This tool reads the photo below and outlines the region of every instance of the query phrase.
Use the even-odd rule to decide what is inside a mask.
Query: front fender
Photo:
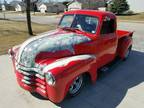
[[[69,87],[71,84],[74,78],[83,73],[88,72],[90,74],[91,78],[93,81],[96,80],[96,76],[97,76],[96,72],[97,68],[95,64],[96,64],[96,57],[93,55],[76,55],[78,56],[67,57],[59,60],[53,63],[46,67],[45,68],[44,70],[50,72],[54,75],[56,80],[56,84],[53,86],[51,86],[47,85],[48,91],[49,92],[48,94],[49,98],[55,102],[56,99],[56,102],[59,102],[63,100],[69,89]]]
[[[68,57],[64,57],[66,58],[59,59],[50,64],[43,69],[43,72],[47,73],[48,72],[52,72],[52,73],[56,78],[65,77],[66,74],[67,76],[67,74],[72,72],[72,71],[74,72],[78,70],[79,69],[85,68],[82,66],[85,65],[91,65],[92,63],[96,62],[96,57],[94,55],[90,55],[86,54],[88,55],[79,55]],[[90,69],[90,66],[85,70],[89,71],[87,70]]]

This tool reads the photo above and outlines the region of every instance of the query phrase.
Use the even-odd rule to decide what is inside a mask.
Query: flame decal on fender
[[[76,56],[68,57],[60,59],[50,64],[43,69],[43,72],[48,72],[48,71],[57,67],[62,67],[68,65],[70,62],[75,61],[82,60],[93,59],[97,58],[93,55],[78,55]]]

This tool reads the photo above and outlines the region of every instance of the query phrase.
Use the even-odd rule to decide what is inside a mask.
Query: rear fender
[[[128,48],[132,47],[132,34],[134,33],[130,34],[130,36],[127,36],[120,39],[118,43],[117,54],[119,57],[123,59],[125,54],[128,49]]]
[[[132,37],[134,32],[135,31],[131,32],[130,32],[129,36]]]

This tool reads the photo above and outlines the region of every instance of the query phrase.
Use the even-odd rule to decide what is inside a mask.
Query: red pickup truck
[[[52,102],[57,103],[61,102],[65,97],[66,95],[73,96],[77,95],[80,91],[84,83],[84,76],[89,76],[93,84],[97,78],[97,70],[101,68],[112,61],[118,56],[122,59],[127,59],[130,53],[132,46],[132,38],[133,32],[125,31],[121,30],[117,30],[117,26],[116,17],[113,13],[107,12],[103,12],[91,10],[77,10],[65,12],[58,25],[57,29],[35,37],[33,37],[26,41],[22,44],[14,47],[9,50],[9,54],[12,58],[14,69],[19,85],[26,90],[30,92],[36,92],[52,101]]]

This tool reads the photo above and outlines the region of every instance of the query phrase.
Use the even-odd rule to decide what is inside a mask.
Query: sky
[[[136,12],[144,12],[144,0],[127,0],[130,6],[130,10],[134,10]]]
[[[14,1],[23,1],[21,0],[5,0],[6,1],[9,3],[9,2]],[[58,2],[67,1],[65,0],[52,0],[55,1],[60,1]],[[0,1],[1,2],[5,1],[3,0],[1,0]],[[47,1],[49,0],[44,0]],[[71,0],[69,0],[69,1],[70,1]]]

